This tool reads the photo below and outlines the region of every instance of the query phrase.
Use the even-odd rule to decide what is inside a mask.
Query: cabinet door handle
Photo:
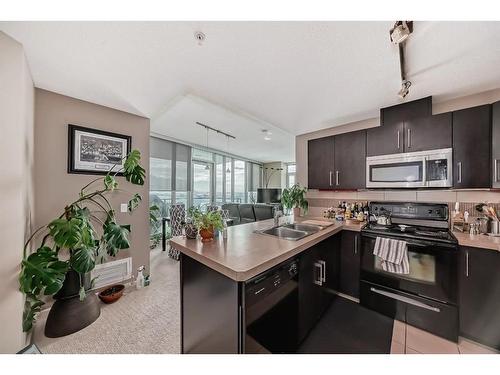
[[[356,255],[358,252],[358,238],[357,234],[354,238],[354,254]]]
[[[338,187],[339,183],[339,171],[337,171],[335,172],[336,176],[336,184]]]
[[[314,272],[315,274],[314,280],[314,284],[321,286],[322,286],[322,265],[318,262],[316,262],[312,265],[314,266],[314,270],[319,270],[319,272],[318,273]]]
[[[466,260],[465,258],[466,262],[465,267],[466,268],[465,271],[465,276],[468,277],[469,277],[469,252],[467,251],[465,252]]]
[[[458,162],[457,164],[458,168],[458,183],[462,183],[462,162]]]
[[[494,182],[499,182],[498,177],[498,163],[499,159],[495,159],[494,162]]]
[[[321,266],[321,273],[320,278],[321,282],[326,282],[326,262],[322,260],[318,261],[318,262]]]
[[[397,148],[400,149],[400,132],[398,129],[397,134]]]
[[[408,148],[411,148],[411,130],[409,127],[407,130],[408,144]]]
[[[330,171],[329,174],[329,185],[332,186],[332,171]]]

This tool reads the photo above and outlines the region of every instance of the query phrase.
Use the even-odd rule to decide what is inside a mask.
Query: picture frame
[[[123,158],[129,154],[131,150],[131,136],[75,125],[68,124],[68,173],[77,174],[106,175],[111,168],[118,171],[123,164]],[[122,173],[117,173],[118,176],[122,176]]]

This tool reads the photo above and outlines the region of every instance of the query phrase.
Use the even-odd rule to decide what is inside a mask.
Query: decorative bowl
[[[115,284],[117,285],[113,285],[102,291],[98,294],[99,299],[103,302],[107,304],[110,304],[115,302],[120,298],[122,297],[125,287],[123,284]]]

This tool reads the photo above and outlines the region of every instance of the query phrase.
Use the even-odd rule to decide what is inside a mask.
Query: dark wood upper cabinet
[[[500,188],[500,102],[497,102],[492,105],[492,169],[492,188]]]
[[[455,188],[487,188],[491,186],[491,170],[490,166],[491,156],[491,105],[483,105],[453,112],[453,179]]]
[[[332,189],[334,183],[333,179],[334,169],[334,136],[321,138],[308,141],[308,188],[313,189]]]
[[[367,130],[367,156],[373,156],[399,153],[404,152],[404,122],[414,118],[432,116],[432,96],[421,99],[381,109],[380,114],[380,126],[373,128]]]
[[[395,122],[368,129],[366,137],[367,138],[366,145],[367,143],[366,156],[372,156],[383,155],[399,153],[403,152],[404,148],[403,142],[404,132],[404,121]]]
[[[388,107],[382,108],[380,111],[380,116],[381,126],[392,124],[399,122],[405,121],[412,118],[421,117],[426,117],[432,115],[432,96]]]
[[[405,120],[404,124],[405,144],[404,152],[413,152],[437,149],[452,148],[452,113],[444,113],[442,114]]]
[[[366,167],[366,130],[351,132],[334,136],[334,163],[335,169],[334,184],[335,189],[360,189],[365,188],[366,184],[365,173]]]
[[[500,253],[497,251],[482,249],[476,249],[465,247],[460,249],[459,296],[460,312],[460,335],[465,337],[500,350]]]

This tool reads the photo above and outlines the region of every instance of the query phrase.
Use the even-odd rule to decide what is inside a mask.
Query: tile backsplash
[[[309,214],[315,216],[322,216],[325,208],[337,206],[339,201],[353,202],[372,201],[395,201],[418,202],[448,203],[450,210],[454,210],[455,202],[460,202],[460,212],[468,211],[471,217],[478,217],[483,216],[475,210],[475,205],[479,203],[486,202],[495,207],[496,211],[500,213],[500,192],[494,191],[479,191],[481,190],[467,191],[433,190],[392,190],[360,191],[323,191],[311,190],[307,192],[307,197],[309,204]],[[450,211],[450,217],[452,216]]]

